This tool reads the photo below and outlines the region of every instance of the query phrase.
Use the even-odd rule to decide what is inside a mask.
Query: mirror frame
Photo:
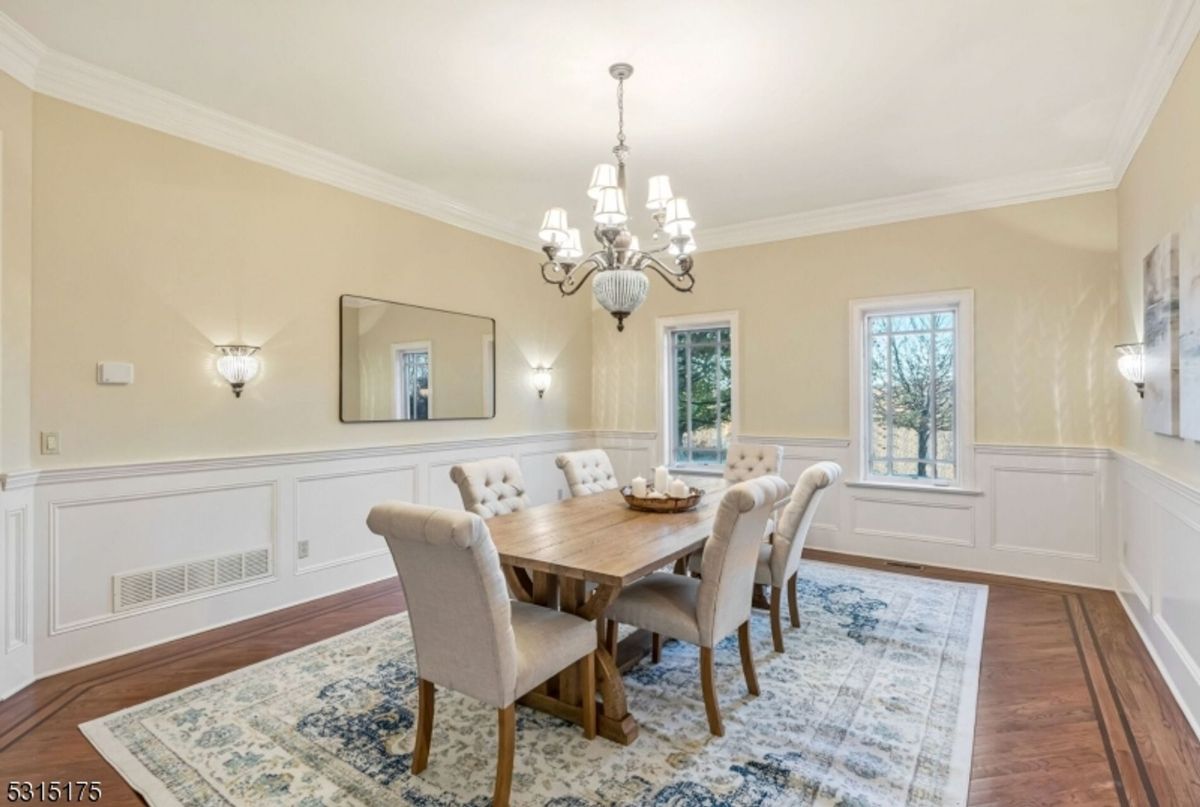
[[[485,420],[495,419],[498,406],[497,391],[496,338],[496,318],[460,311],[456,311],[389,300],[366,295],[345,293],[338,296],[338,378],[337,387],[339,422],[349,425],[404,423],[434,423],[440,421]],[[345,416],[342,385],[344,377],[344,353],[343,336],[345,299],[348,297],[380,303],[410,307],[436,312],[462,316],[467,316],[490,321],[492,333],[491,346],[492,376],[492,411],[490,415],[414,420],[391,419],[387,420],[347,420]]]

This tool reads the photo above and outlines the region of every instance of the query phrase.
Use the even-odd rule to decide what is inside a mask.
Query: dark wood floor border
[[[373,590],[364,594],[357,589],[295,606],[285,606],[282,610],[332,600],[322,607],[305,611],[281,622],[270,622],[259,627],[234,633],[220,640],[192,648],[182,648],[177,652],[159,656],[127,667],[122,667],[74,682],[42,705],[34,705],[33,709],[12,719],[12,723],[0,736],[0,752],[4,751],[31,731],[96,686],[111,682],[122,677],[179,661],[266,633],[273,632],[349,606],[359,605],[392,593],[391,586],[381,587],[377,584],[368,584]],[[263,619],[278,618],[273,612],[246,620],[253,622]],[[208,631],[173,641],[190,643]],[[162,644],[146,649],[161,652]],[[346,593],[355,593],[360,596],[345,598]],[[96,661],[96,666],[116,660]],[[239,623],[235,623],[225,628],[235,628]],[[22,696],[20,691],[11,698]]]
[[[1104,715],[1104,711],[1101,707],[1075,621],[1067,594],[1062,594],[1062,602],[1088,691],[1110,769],[1118,798],[1122,807],[1129,807],[1129,800],[1124,783],[1124,778],[1115,756]]]
[[[1104,676],[1105,682],[1116,708],[1124,735],[1132,751],[1138,774],[1146,793],[1151,807],[1158,807],[1159,803],[1150,779],[1143,756],[1138,749],[1138,745],[1119,692],[1116,686],[1104,653],[1098,653],[1097,656]],[[1099,649],[1100,643],[1086,605],[1080,597],[1080,608],[1088,632],[1094,645]]]

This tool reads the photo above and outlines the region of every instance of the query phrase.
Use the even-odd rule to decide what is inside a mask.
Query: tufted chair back
[[[524,509],[531,506],[519,464],[512,457],[497,457],[452,466],[450,476],[458,487],[465,509],[486,519]]]
[[[433,683],[473,697],[499,708],[507,707],[515,698],[517,670],[516,642],[511,619],[511,606],[499,558],[485,522],[476,514],[391,501],[371,509],[367,521],[368,529],[385,538],[401,581],[411,624],[419,677]]]
[[[619,487],[612,464],[606,452],[600,449],[561,453],[556,459],[556,464],[563,472],[573,497],[579,497],[614,489]]]
[[[782,465],[782,448],[778,446],[741,443],[734,442],[729,445],[724,475],[725,479],[731,482],[738,482],[765,475],[780,475]]]
[[[826,461],[814,464],[803,472],[792,491],[790,499],[779,516],[772,535],[771,574],[773,584],[780,586],[798,570],[803,547],[823,493],[841,477],[842,469],[838,464]]]
[[[712,534],[704,546],[701,562],[701,580],[697,598],[696,614],[702,646],[712,647],[714,642],[734,631],[749,618],[759,550],[773,504],[787,492],[787,482],[780,477],[772,475],[755,478],[733,485],[724,493],[713,523]]]

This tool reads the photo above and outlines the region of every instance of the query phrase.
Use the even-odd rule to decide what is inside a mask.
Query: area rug
[[[751,630],[762,696],[747,695],[734,636],[716,648],[717,686],[725,723],[725,738],[710,737],[698,679],[698,650],[668,641],[659,665],[644,662],[625,676],[630,711],[640,722],[640,737],[627,748],[599,738],[588,743],[576,726],[519,706],[513,803],[540,807],[821,805],[938,807],[966,803],[987,588],[806,561],[800,572],[801,628],[785,630],[786,653],[773,652],[767,615],[756,611]],[[477,701],[439,691],[430,765],[419,778],[409,774],[417,698],[412,638],[406,616],[399,615],[80,726],[93,745],[151,805],[420,805],[426,807],[482,807],[490,803],[495,759],[495,712]]]

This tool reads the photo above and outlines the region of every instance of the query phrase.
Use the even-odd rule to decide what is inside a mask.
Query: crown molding
[[[708,229],[702,235],[701,251],[763,243],[951,214],[1110,189],[1116,186],[1114,176],[1106,164],[1099,162],[1068,169],[1020,175],[871,200]]]
[[[424,186],[212,108],[51,49],[4,14],[0,13],[0,68],[39,93],[197,143],[426,216],[433,219],[524,248],[538,250],[537,240],[505,219],[480,211]]]
[[[0,69],[37,92],[401,208],[476,233],[531,250],[540,248],[535,238],[509,220],[484,212],[416,183],[53,50],[0,11]],[[703,235],[701,251],[763,243],[1112,189],[1119,183],[1200,29],[1200,0],[1167,0],[1154,37],[1149,41],[1135,84],[1103,160],[1063,170],[1026,174],[853,203],[707,229]]]
[[[1200,33],[1200,0],[1167,0],[1163,13],[1147,46],[1134,86],[1121,114],[1106,156],[1106,162],[1112,169],[1115,181],[1119,184],[1150,127],[1178,72]]]

